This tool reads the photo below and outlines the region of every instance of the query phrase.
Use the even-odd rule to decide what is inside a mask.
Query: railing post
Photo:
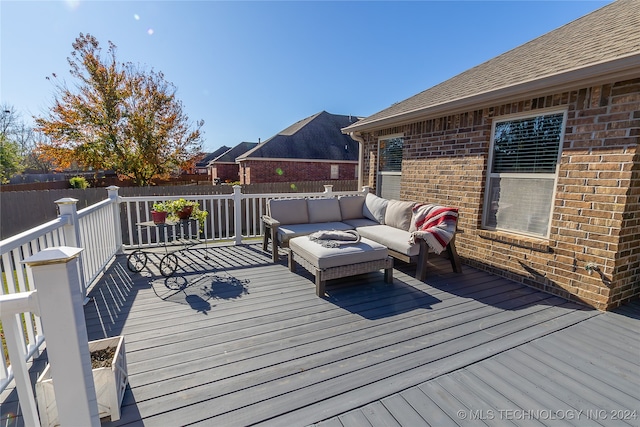
[[[83,309],[83,295],[78,290],[80,286],[79,279],[77,275],[79,256],[83,249],[63,246],[43,250],[22,261],[32,269],[33,277],[37,291],[40,313],[45,331],[48,359],[50,363],[59,422],[61,426],[100,426],[100,421],[88,342],[88,338]]]
[[[2,323],[8,351],[11,359],[11,366],[13,373],[21,409],[25,425],[38,427],[41,425],[38,416],[36,403],[26,361],[24,355],[24,342],[21,338],[22,321],[17,313],[31,311],[37,314],[37,310],[33,306],[38,304],[31,303],[35,298],[36,291],[27,292],[3,296],[5,301],[14,300],[14,310],[0,309],[0,319]]]
[[[234,185],[233,188],[234,214],[234,221],[235,239],[234,244],[239,246],[242,242],[242,200],[241,185]]]
[[[63,232],[65,239],[65,245],[78,248],[81,247],[79,224],[77,210],[77,205],[78,199],[70,198],[64,198],[54,201],[58,206],[61,218],[66,217],[67,221],[63,228]],[[81,258],[78,263],[79,284],[84,299],[86,296],[86,285],[84,282],[84,270],[82,260]]]
[[[108,198],[112,201],[113,211],[113,217],[115,233],[115,242],[118,254],[122,254],[123,250],[121,222],[119,204],[118,186],[113,185],[106,188],[108,192]]]

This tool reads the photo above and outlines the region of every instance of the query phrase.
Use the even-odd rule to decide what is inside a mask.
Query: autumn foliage
[[[39,147],[41,153],[62,167],[76,165],[97,170],[113,170],[121,176],[134,180],[137,185],[147,185],[155,178],[164,178],[182,169],[189,169],[201,155],[202,141],[202,120],[192,125],[184,111],[182,103],[177,99],[175,86],[165,80],[164,75],[160,72],[142,70],[131,63],[118,63],[116,59],[116,46],[110,41],[106,56],[102,58],[99,43],[93,36],[81,34],[73,44],[74,51],[68,59],[71,76],[77,81],[73,91],[53,74],[56,93],[53,105],[47,117],[36,117],[37,128],[48,136],[51,141]]]

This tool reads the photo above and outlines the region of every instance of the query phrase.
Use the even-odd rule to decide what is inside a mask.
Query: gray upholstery
[[[315,199],[307,199],[307,205],[309,218],[308,222],[313,223],[336,222],[342,221],[341,211],[338,199],[334,198],[317,198]]]
[[[365,197],[361,196],[341,196],[338,200],[340,206],[342,221],[354,219],[359,219],[363,217],[363,208]]]
[[[290,239],[294,237],[306,235],[322,230],[351,230],[354,228],[349,225],[342,222],[326,222],[322,223],[292,224],[278,226],[277,236],[278,240],[281,245],[286,247]]]
[[[415,205],[415,202],[393,200],[389,200],[385,213],[385,224],[399,229],[409,231],[412,219],[412,209]]]
[[[388,255],[387,247],[365,238],[361,239],[359,243],[343,245],[337,247],[327,248],[305,237],[291,239],[290,244],[291,249],[319,269],[323,269],[385,259]]]
[[[369,193],[366,196],[365,201],[363,207],[363,216],[372,220],[376,221],[381,224],[384,224],[385,214],[388,202],[388,200],[377,196],[373,194]]]
[[[365,242],[370,241],[382,246],[388,254],[399,260],[416,263],[416,278],[423,281],[426,277],[427,263],[430,250],[424,239],[417,239],[415,243],[409,243],[411,235],[410,229],[413,218],[412,208],[417,204],[413,202],[388,200],[369,193],[365,196],[345,196],[338,198],[320,198],[278,199],[270,200],[267,205],[267,214],[263,219],[265,230],[263,242],[263,250],[267,251],[269,239],[272,243],[271,251],[273,262],[278,262],[279,258],[278,247],[288,248],[293,238],[309,235],[318,231],[345,230],[356,230]],[[295,241],[304,243],[297,253],[304,253],[303,257],[310,262],[317,258],[320,268],[328,268],[349,265],[349,262],[360,263],[375,262],[379,259],[356,260],[356,255],[351,255],[333,248],[327,248],[306,238]],[[454,272],[462,272],[460,261],[452,238],[446,248]],[[334,255],[341,261],[331,260]],[[305,249],[307,240],[311,246]],[[372,252],[368,250],[358,252]]]
[[[373,239],[377,242],[382,244],[389,248],[389,249],[408,256],[414,256],[419,254],[420,248],[418,244],[409,244],[410,233],[408,231],[402,230],[386,225],[380,225],[357,227],[356,230],[361,236],[369,239]]]
[[[309,218],[307,205],[307,201],[304,199],[272,199],[267,202],[267,212],[270,217],[278,220],[282,225],[289,224],[304,224],[309,223]]]

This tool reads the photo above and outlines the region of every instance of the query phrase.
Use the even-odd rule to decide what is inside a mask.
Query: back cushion
[[[342,220],[358,219],[363,218],[363,208],[365,197],[361,196],[342,196],[338,198],[339,202]]]
[[[385,214],[388,202],[388,200],[377,196],[369,192],[366,196],[364,205],[363,206],[363,213],[364,217],[368,218],[381,224],[385,224]]]
[[[282,225],[293,224],[304,224],[309,222],[309,219],[306,199],[272,199],[267,202],[267,211],[269,216],[279,221]]]
[[[322,198],[320,199],[307,199],[307,206],[309,217],[309,223],[335,222],[339,222],[342,220],[339,202],[337,198]]]
[[[415,205],[415,202],[393,200],[389,200],[385,215],[385,224],[402,230],[409,231],[411,225],[412,215],[413,214],[412,209]]]

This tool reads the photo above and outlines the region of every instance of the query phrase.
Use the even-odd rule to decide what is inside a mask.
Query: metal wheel
[[[136,250],[130,254],[127,258],[127,268],[131,271],[136,273],[141,271],[145,266],[147,262],[147,256],[142,250]]]
[[[176,270],[178,266],[178,257],[174,254],[166,254],[162,259],[160,263],[160,271],[163,276],[167,277],[172,275]]]

